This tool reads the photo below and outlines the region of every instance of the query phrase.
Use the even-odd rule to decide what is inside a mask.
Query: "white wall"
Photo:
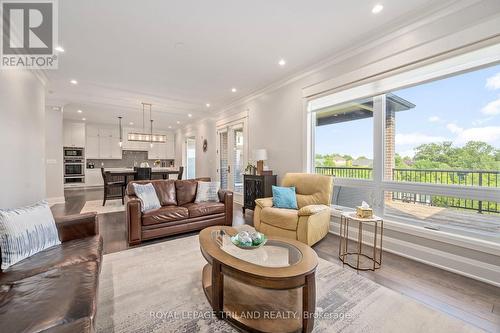
[[[59,203],[64,202],[64,184],[63,179],[64,175],[63,170],[63,112],[60,110],[54,110],[50,107],[47,107],[45,111],[45,126],[46,130],[45,137],[46,184],[46,196],[49,203]]]
[[[215,180],[217,176],[216,167],[216,130],[215,121],[212,119],[203,119],[182,129],[179,129],[176,133],[176,166],[184,166],[185,156],[185,143],[186,137],[194,136],[196,139],[196,177],[210,177]],[[207,138],[208,144],[208,148],[206,152],[203,152],[203,140]]]
[[[45,198],[45,118],[44,114],[45,102],[44,84],[31,72],[18,70],[2,70],[0,74],[0,151],[2,160],[0,164],[0,183],[2,188],[0,192],[0,208],[11,208],[34,203]]]

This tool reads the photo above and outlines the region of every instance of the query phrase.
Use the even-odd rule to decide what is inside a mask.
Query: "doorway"
[[[247,150],[248,144],[246,118],[217,127],[217,175],[221,185],[221,189],[227,189],[233,191],[234,195],[234,201],[241,204],[243,201],[243,176],[248,158]]]
[[[186,138],[186,178],[188,179],[192,179],[196,178],[196,140],[194,136],[191,136]]]

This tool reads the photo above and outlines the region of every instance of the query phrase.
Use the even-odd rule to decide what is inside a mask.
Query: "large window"
[[[381,87],[379,92],[371,97],[347,101],[348,92],[337,93],[311,101],[309,108],[311,113],[313,152],[312,160],[313,170],[318,173],[334,175],[336,184],[332,204],[341,209],[353,208],[363,201],[369,202],[379,214],[383,214],[386,219],[500,243],[500,65],[491,65],[484,68],[474,69],[456,74],[448,73],[429,81],[429,70],[424,83],[408,83],[412,78],[410,74],[400,74],[402,84],[408,86],[403,89],[395,87],[398,78],[373,84],[370,88]],[[366,93],[370,89],[354,88],[353,95]],[[383,89],[392,85],[392,89]]]

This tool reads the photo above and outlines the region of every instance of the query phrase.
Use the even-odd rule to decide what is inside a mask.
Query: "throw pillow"
[[[144,185],[133,183],[135,193],[141,202],[141,210],[143,213],[152,210],[157,209],[161,207],[156,191],[152,183],[148,183]]]
[[[298,209],[295,187],[284,187],[272,186],[273,200],[273,206],[279,208]]]
[[[33,205],[15,209],[0,209],[0,246],[2,259],[1,268],[3,271],[18,262],[50,247],[61,244],[53,216],[47,202],[41,202]]]
[[[207,182],[199,181],[198,184],[196,196],[195,201],[195,203],[206,202],[218,202],[219,200],[218,193],[220,189],[220,182]]]

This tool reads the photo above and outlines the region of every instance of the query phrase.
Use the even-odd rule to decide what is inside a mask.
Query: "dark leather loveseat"
[[[62,245],[52,247],[19,262],[0,273],[0,332],[93,332],[98,283],[102,257],[102,239],[98,233],[98,221],[95,213],[88,213],[79,215],[56,218],[56,223]]]
[[[209,226],[218,225],[232,225],[233,211],[233,193],[229,191],[219,190],[219,202],[209,202],[195,203],[198,180],[147,180],[145,181],[135,181],[128,184],[125,198],[128,229],[128,241],[130,245],[138,244],[145,240],[202,229]],[[140,201],[135,194],[133,183],[145,184],[149,182],[153,184],[162,207],[158,209],[142,213]],[[206,181],[211,179],[198,179]]]

